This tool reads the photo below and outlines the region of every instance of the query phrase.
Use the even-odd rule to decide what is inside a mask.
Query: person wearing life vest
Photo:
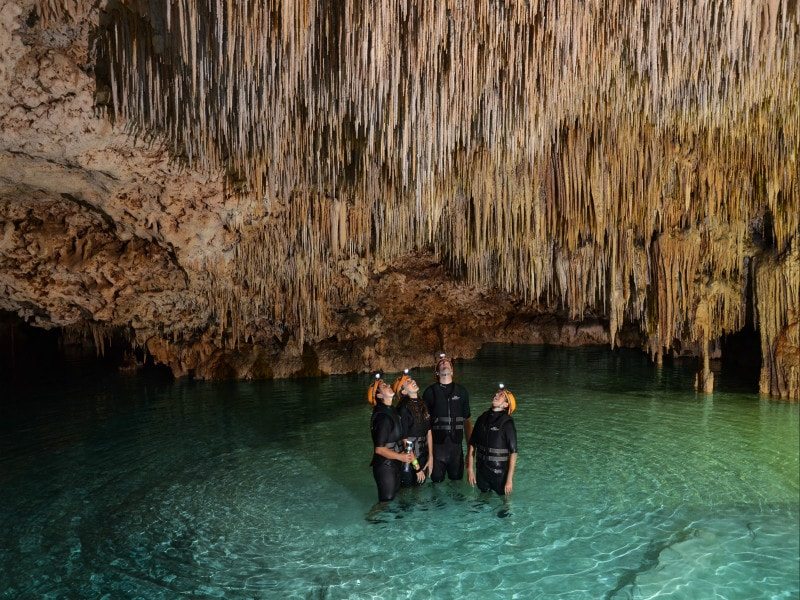
[[[413,453],[407,453],[398,451],[402,448],[402,429],[400,419],[396,411],[392,406],[394,392],[390,386],[377,374],[374,381],[367,391],[367,400],[374,407],[371,418],[371,432],[374,448],[374,452],[371,464],[380,502],[391,501],[395,496],[400,486],[400,463],[411,463],[417,459]]]
[[[418,397],[419,387],[416,381],[410,377],[408,368],[403,373],[392,385],[393,390],[400,398],[397,409],[401,422],[404,439],[411,445],[413,453],[417,458],[420,466],[418,470],[402,467],[400,476],[401,486],[408,487],[425,482],[426,472],[429,477],[433,468],[432,436],[428,409],[423,400]]]
[[[482,492],[492,490],[501,495],[510,495],[513,489],[513,479],[517,457],[517,439],[515,426],[511,415],[516,408],[516,397],[501,384],[493,398],[491,407],[478,418],[469,440],[467,463],[468,481],[472,486],[477,485]]]
[[[453,361],[445,354],[439,354],[436,361],[435,374],[437,381],[425,390],[423,398],[430,414],[434,457],[431,479],[434,483],[443,482],[445,474],[452,480],[459,480],[463,478],[464,464],[463,441],[465,433],[468,440],[472,432],[472,426],[468,392],[463,386],[453,381]]]

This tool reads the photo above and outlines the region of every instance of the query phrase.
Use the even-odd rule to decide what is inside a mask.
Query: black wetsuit
[[[427,434],[430,429],[430,418],[427,412],[427,408],[421,398],[412,398],[404,396],[400,401],[397,408],[401,421],[404,437],[413,443],[413,451],[418,461],[420,468],[424,468],[428,460],[429,451],[427,443]],[[419,483],[413,466],[409,464],[407,470],[405,463],[401,467],[401,486],[413,486]]]
[[[500,495],[505,495],[505,485],[508,472],[510,455],[517,452],[517,437],[513,420],[507,411],[493,411],[489,409],[478,418],[469,441],[469,445],[475,447],[476,477],[476,483],[481,491],[493,490]]]
[[[434,383],[425,390],[423,397],[431,417],[431,425],[434,449],[434,464],[431,478],[433,482],[440,482],[444,480],[445,474],[452,480],[463,479],[464,459],[462,442],[464,429],[464,423],[470,416],[469,396],[467,391],[464,387],[457,383],[446,384]]]
[[[371,433],[374,447],[385,447],[395,451],[401,451],[400,445],[402,438],[402,431],[399,416],[394,408],[382,404],[378,404],[374,407],[371,419]],[[388,501],[394,498],[399,488],[400,482],[400,461],[386,458],[374,453],[371,464],[378,491],[379,501]]]

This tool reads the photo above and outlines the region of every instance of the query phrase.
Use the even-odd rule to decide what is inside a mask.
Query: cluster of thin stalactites
[[[756,276],[754,288],[765,349],[798,316],[796,302],[783,301],[797,290],[797,276],[785,259],[755,260],[760,234],[772,239],[772,254],[788,256],[800,228],[800,6],[793,0],[724,3],[711,0],[507,0],[495,2],[396,0],[321,2],[309,0],[171,0],[162,2],[121,1],[114,4],[105,40],[114,110],[130,126],[166,137],[178,157],[197,168],[225,168],[230,184],[253,204],[232,264],[217,266],[218,282],[211,292],[222,330],[247,337],[249,323],[264,317],[289,325],[302,337],[328,334],[327,305],[349,302],[363,291],[363,280],[345,275],[355,260],[389,260],[429,247],[468,282],[505,289],[530,302],[566,308],[576,318],[589,311],[609,316],[612,341],[624,322],[636,322],[648,336],[651,350],[659,354],[677,339],[704,342],[744,327],[746,282],[751,269],[770,264],[770,275]],[[51,15],[64,0],[47,0]],[[769,233],[753,225],[767,222]]]

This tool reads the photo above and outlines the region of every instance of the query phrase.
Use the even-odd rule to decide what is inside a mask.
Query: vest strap
[[[508,449],[502,449],[490,448],[483,446],[476,446],[477,455],[485,459],[494,462],[507,462],[509,459],[509,453]]]

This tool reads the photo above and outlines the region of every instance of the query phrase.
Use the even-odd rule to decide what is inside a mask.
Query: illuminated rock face
[[[44,326],[122,327],[178,374],[250,377],[386,367],[426,359],[440,346],[470,354],[485,340],[599,343],[639,342],[658,359],[677,343],[705,348],[743,327],[750,292],[762,341],[762,391],[784,397],[800,396],[800,276],[798,272],[800,217],[800,9],[795,1],[716,3],[654,0],[595,2],[310,2],[112,1],[99,10],[82,0],[13,0],[0,9],[0,218],[0,305]],[[701,390],[714,385],[707,369],[697,377]]]

